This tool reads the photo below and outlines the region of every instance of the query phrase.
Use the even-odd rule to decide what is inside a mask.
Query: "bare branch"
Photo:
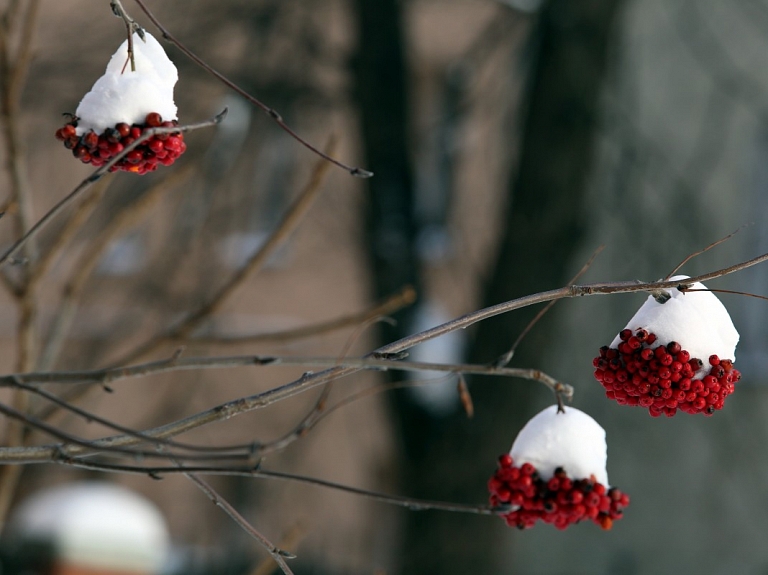
[[[66,446],[72,445],[81,449],[80,454],[91,454],[108,453],[114,455],[128,456],[134,458],[158,458],[171,460],[194,461],[213,461],[244,460],[249,461],[253,459],[252,454],[223,454],[214,452],[207,455],[195,455],[174,453],[152,450],[129,449],[121,446],[113,445],[104,446],[94,442],[77,437],[4,404],[0,403],[0,413],[11,419],[31,428],[36,429],[64,442],[64,449],[60,446],[55,446],[53,454],[63,453]],[[22,451],[27,448],[22,447],[3,448],[7,450],[17,449]],[[142,435],[140,441],[146,441],[146,437]],[[48,459],[54,459],[58,455],[53,455]],[[131,443],[137,443],[136,437]]]
[[[433,510],[481,515],[497,515],[510,512],[510,507],[506,505],[496,508],[485,505],[475,505],[426,500],[402,496],[386,494],[345,485],[317,478],[295,474],[259,469],[243,470],[209,467],[150,467],[104,464],[85,460],[69,460],[63,458],[56,461],[65,465],[96,471],[148,475],[154,478],[158,478],[165,474],[192,473],[199,475],[218,475],[272,479],[318,486],[360,496],[371,500],[406,508],[413,511],[422,511]]]
[[[213,503],[221,509],[239,526],[254,539],[264,547],[286,575],[293,575],[292,571],[285,561],[287,559],[295,558],[295,555],[278,548],[273,544],[250,524],[242,515],[207,483],[196,475],[185,470],[184,475],[194,483],[202,492],[206,494]]]
[[[106,427],[155,446],[163,447],[165,446],[192,451],[225,453],[226,452],[238,452],[245,455],[249,458],[257,457],[260,448],[256,443],[221,446],[206,446],[190,444],[147,435],[130,428],[120,425],[74,405],[53,394],[35,386],[16,381],[14,385],[17,388],[46,399],[63,409],[79,416],[89,423],[96,422]]]
[[[745,224],[733,232],[718,240],[710,244],[704,248],[690,254],[683,259],[664,279],[667,280],[670,278],[687,263],[694,258],[725,242],[734,236],[745,227],[749,224]]]
[[[621,293],[646,292],[661,289],[675,289],[681,282],[660,281],[647,283],[633,282],[621,282],[570,286],[530,295],[476,311],[436,327],[407,337],[380,348],[374,353],[379,357],[402,352],[422,342],[471,325],[484,319],[531,305],[564,298]],[[144,432],[144,434],[159,437],[170,437],[214,422],[223,420],[267,406],[333,380],[353,374],[363,369],[378,366],[370,364],[363,367],[349,366],[334,367],[318,373],[307,373],[301,378],[260,393],[227,402],[177,421]],[[0,461],[43,461],[62,451],[60,446],[44,446],[33,448],[12,448],[0,449]],[[743,262],[686,280],[686,284],[690,282],[705,281],[731,274],[768,260],[768,253]],[[95,447],[131,445],[136,439],[125,436],[116,436],[92,442]],[[399,362],[390,360],[380,360],[388,363],[380,367],[392,368]],[[442,366],[446,370],[460,371],[466,366]],[[421,364],[425,369],[440,369],[441,365]],[[79,453],[79,447],[67,448],[70,453]],[[209,363],[221,362],[221,358],[208,358]],[[564,389],[555,387],[555,393],[563,393]],[[113,370],[110,375],[117,376],[119,370]],[[482,366],[486,369],[499,369],[489,366]]]
[[[108,384],[124,379],[142,377],[166,372],[241,367],[274,366],[290,366],[311,367],[315,366],[350,367],[361,369],[408,371],[436,371],[469,374],[512,377],[539,381],[554,391],[557,380],[538,370],[518,368],[500,368],[489,365],[461,364],[445,364],[421,362],[407,362],[379,357],[350,358],[255,355],[180,358],[174,357],[164,360],[131,366],[98,370],[61,372],[36,372],[22,373],[0,376],[0,386],[12,387],[20,383],[25,384],[35,383],[40,384]]]
[[[226,86],[262,110],[283,130],[295,140],[325,160],[343,169],[353,176],[364,178],[373,177],[373,172],[347,165],[335,159],[328,153],[320,150],[305,140],[286,124],[278,112],[263,103],[217,71],[196,55],[170,33],[144,4],[142,0],[134,0],[136,3],[162,34],[163,38],[172,43],[189,58],[204,70],[216,78]]]

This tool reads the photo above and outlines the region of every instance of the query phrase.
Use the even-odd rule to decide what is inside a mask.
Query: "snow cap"
[[[700,358],[705,364],[704,372],[708,370],[708,358],[713,354],[725,359],[735,360],[735,350],[739,336],[726,309],[714,293],[707,291],[696,291],[682,292],[675,287],[666,291],[672,297],[665,303],[660,305],[651,295],[625,327],[633,332],[639,328],[643,328],[657,336],[657,344],[664,345],[676,340],[693,358]],[[689,276],[680,275],[671,277],[670,281],[687,280]],[[610,348],[618,348],[621,339],[617,336],[611,344]],[[703,284],[697,282],[690,285],[694,289],[707,289]]]
[[[128,54],[128,41],[124,41],[109,61],[105,74],[95,82],[91,90],[83,98],[76,111],[76,115],[79,119],[76,134],[81,135],[92,129],[98,134],[120,122],[143,124],[148,113],[153,112],[159,113],[164,121],[177,119],[177,108],[174,102],[173,91],[178,78],[177,69],[167,56],[161,45],[150,33],[145,31],[145,42],[134,32],[133,39],[134,58],[136,70],[132,72]]]
[[[587,479],[594,474],[596,481],[608,487],[608,479],[606,467],[607,458],[606,431],[589,415],[573,407],[566,407],[564,413],[558,413],[557,405],[553,405],[540,412],[529,421],[518,434],[511,449],[510,453],[516,467],[528,462],[537,469],[541,478],[546,481],[553,477],[555,469],[561,466],[572,480]]]
[[[94,569],[118,571],[124,573],[158,573],[166,558],[169,546],[169,537],[164,519],[155,505],[143,497],[123,487],[105,482],[85,481],[55,487],[42,491],[25,500],[15,511],[9,527],[11,537],[48,540],[53,544],[57,559],[70,564]]]

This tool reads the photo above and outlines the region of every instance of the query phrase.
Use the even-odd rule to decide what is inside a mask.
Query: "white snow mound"
[[[157,573],[165,561],[169,546],[169,537],[164,519],[159,510],[147,499],[125,488],[105,482],[85,481],[56,487],[38,493],[25,500],[15,511],[10,524],[11,537],[49,540],[53,545],[58,559],[69,564],[98,570],[132,573]]]
[[[133,39],[134,58],[136,70],[132,72],[128,56],[128,41],[124,41],[109,61],[105,74],[95,82],[91,90],[84,96],[75,113],[79,119],[76,131],[79,136],[92,129],[97,133],[101,133],[107,128],[121,122],[143,124],[147,113],[158,112],[165,121],[177,119],[177,110],[173,96],[174,87],[178,79],[177,69],[167,56],[159,42],[149,33],[145,32],[146,43],[134,32]]]
[[[565,413],[557,413],[557,406],[553,405],[540,412],[525,425],[516,438],[510,452],[516,467],[528,462],[537,469],[541,478],[546,481],[552,477],[556,468],[562,467],[570,479],[589,479],[593,474],[598,482],[608,487],[608,479],[606,467],[607,458],[606,431],[589,415],[573,407],[565,407]]]
[[[672,297],[663,305],[650,296],[625,327],[633,331],[642,327],[657,336],[657,344],[666,345],[672,341],[676,341],[695,358],[701,359],[704,363],[704,368],[697,373],[697,378],[701,374],[709,371],[708,358],[715,353],[722,359],[735,360],[735,349],[739,340],[739,336],[725,307],[713,293],[708,291],[681,292],[676,288],[667,291]],[[609,346],[616,349],[621,341],[618,335]],[[686,280],[689,276],[680,275],[671,277],[671,281]],[[693,289],[706,289],[704,285],[698,282],[691,285]]]

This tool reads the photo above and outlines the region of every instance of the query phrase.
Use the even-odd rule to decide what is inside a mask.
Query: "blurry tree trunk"
[[[367,167],[374,171],[374,177],[367,181],[368,191],[367,236],[375,296],[381,299],[408,284],[418,287],[418,263],[414,247],[415,232],[413,179],[408,147],[408,90],[399,0],[354,0],[358,33],[358,50],[355,57],[354,70],[357,99],[360,107],[361,124]],[[403,335],[408,323],[401,313],[397,326],[382,325],[384,339],[390,340]]]
[[[610,34],[620,0],[554,0],[545,3],[538,15],[526,105],[523,109],[521,148],[518,169],[509,182],[509,202],[495,266],[485,291],[485,305],[562,285],[573,272],[572,258],[584,231],[584,199],[592,160],[600,91],[604,81]],[[406,153],[406,78],[397,0],[356,0],[360,42],[356,73],[367,159],[376,176],[370,181],[371,207],[369,225],[376,295],[381,296],[419,277],[411,241],[413,237],[411,180]],[[482,503],[487,497],[485,485],[495,466],[496,456],[508,449],[516,431],[531,413],[530,397],[547,392],[529,383],[488,383],[472,388],[477,416],[469,422],[463,414],[436,420],[398,394],[396,415],[405,453],[400,476],[401,491],[412,496]],[[502,572],[503,544],[509,541],[506,528],[500,519],[443,513],[408,513],[400,552],[401,574],[489,574]],[[474,361],[490,361],[506,351],[536,310],[527,310],[482,323],[478,330],[472,356]],[[552,321],[551,315],[531,333],[515,359],[515,365],[538,367]]]

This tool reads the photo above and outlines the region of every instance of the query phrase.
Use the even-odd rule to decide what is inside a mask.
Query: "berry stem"
[[[110,6],[114,14],[119,17],[124,21],[126,28],[128,47],[127,45],[128,59],[126,63],[130,62],[132,72],[136,72],[133,44],[133,34],[136,33],[143,41],[144,37],[144,31],[137,22],[127,14],[120,0],[110,0]],[[125,71],[125,65],[122,70]]]

